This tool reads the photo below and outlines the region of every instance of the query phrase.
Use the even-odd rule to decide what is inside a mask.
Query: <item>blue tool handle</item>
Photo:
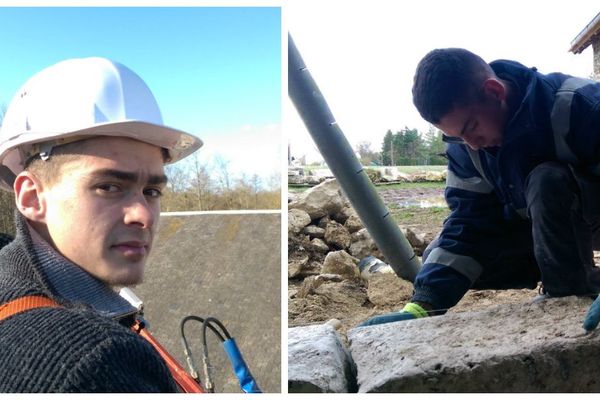
[[[385,314],[373,317],[365,321],[358,326],[360,327],[376,325],[394,322],[415,319],[415,316],[409,312],[401,311],[402,312],[397,312]]]
[[[595,329],[598,325],[600,321],[600,295],[592,304],[589,309],[583,324],[584,329],[587,331],[591,331]]]
[[[255,381],[238,348],[233,338],[224,341],[223,344],[224,349],[229,359],[235,374],[238,378],[242,390],[246,393],[262,393]]]

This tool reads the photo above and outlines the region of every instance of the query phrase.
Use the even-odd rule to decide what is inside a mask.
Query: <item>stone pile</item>
[[[343,278],[355,278],[359,276],[358,263],[362,258],[371,255],[385,261],[385,257],[381,254],[372,238],[343,194],[335,179],[330,179],[296,196],[288,205],[288,245],[289,249],[288,268],[288,278],[296,278],[300,279],[316,275],[339,275]],[[427,245],[424,234],[418,234],[410,229],[400,227],[419,256]]]

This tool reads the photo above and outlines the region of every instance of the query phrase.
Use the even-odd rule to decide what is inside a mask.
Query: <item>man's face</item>
[[[65,257],[99,279],[111,285],[129,285],[141,282],[147,257],[151,248],[160,210],[160,196],[166,184],[161,148],[133,140],[122,138],[99,137],[83,141],[76,152],[82,155],[64,164],[57,182],[48,187],[44,187],[40,194],[40,201],[46,206],[45,223],[50,243]]]
[[[474,150],[478,150],[482,148],[501,146],[503,134],[506,122],[504,114],[500,108],[488,101],[484,103],[477,103],[469,106],[461,107],[456,107],[449,113],[444,116],[436,127],[441,130],[449,137],[461,138],[468,146]]]
[[[501,85],[497,80],[488,80],[484,85],[482,95],[478,101],[466,106],[455,106],[452,111],[445,115],[436,126],[448,136],[463,139],[468,146],[474,150],[478,150],[482,148],[501,146],[505,127],[508,120],[508,107],[506,102],[507,94],[505,86]]]

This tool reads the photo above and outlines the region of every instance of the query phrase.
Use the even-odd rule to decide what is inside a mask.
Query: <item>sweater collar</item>
[[[43,277],[51,292],[73,304],[85,304],[93,309],[103,316],[118,320],[137,313],[138,309],[133,306],[116,292],[110,286],[94,277],[77,265],[66,259],[41,237],[25,220],[25,233],[31,238],[33,246],[33,255],[38,261],[38,271]]]

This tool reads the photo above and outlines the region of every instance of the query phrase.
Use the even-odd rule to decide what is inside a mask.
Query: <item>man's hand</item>
[[[382,324],[413,319],[425,317],[428,315],[426,309],[420,305],[416,303],[409,303],[399,312],[389,313],[373,317],[358,325],[359,327]]]
[[[600,296],[595,300],[590,307],[588,311],[585,319],[583,323],[583,328],[588,332],[593,330],[597,327],[600,322]]]

